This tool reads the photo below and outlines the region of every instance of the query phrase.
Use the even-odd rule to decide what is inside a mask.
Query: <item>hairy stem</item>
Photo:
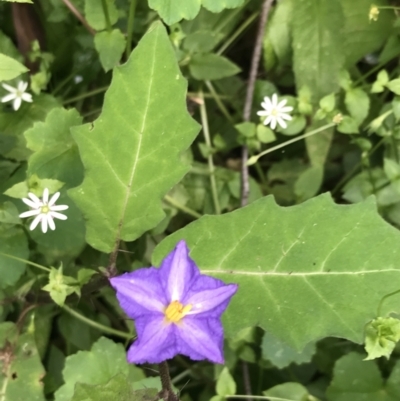
[[[250,120],[252,106],[255,86],[261,54],[262,44],[263,37],[268,16],[273,0],[264,0],[262,7],[258,29],[254,48],[252,58],[247,89],[243,115],[243,120],[246,122]],[[247,162],[248,158],[248,149],[245,144],[242,149],[241,183],[241,206],[245,206],[248,202],[249,192],[249,174]]]
[[[74,5],[68,0],[62,0],[63,2],[67,7],[82,24],[88,31],[90,33],[93,35],[96,33],[94,29],[90,27],[90,26],[86,20]]]
[[[159,364],[159,371],[162,388],[161,392],[159,393],[159,397],[160,397],[165,401],[179,401],[179,397],[173,392],[172,386],[168,365],[166,361],[164,361]]]

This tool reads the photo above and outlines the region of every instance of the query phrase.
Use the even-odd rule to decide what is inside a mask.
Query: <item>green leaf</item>
[[[49,283],[41,289],[48,292],[49,292],[51,298],[58,306],[63,306],[67,296],[75,292],[80,295],[78,284],[74,278],[63,275],[63,271],[62,266],[58,270],[52,267],[48,277]]]
[[[386,85],[388,89],[397,95],[400,95],[400,78],[399,78],[392,80],[387,83]]]
[[[315,343],[308,343],[303,350],[299,352],[276,338],[269,333],[265,331],[261,345],[262,355],[264,359],[269,360],[272,364],[280,369],[284,368],[293,363],[297,364],[301,364],[310,362],[316,350]]]
[[[149,389],[133,391],[131,386],[128,382],[126,377],[122,374],[118,374],[111,379],[108,383],[99,385],[91,385],[80,383],[77,384],[75,390],[74,395],[71,401],[108,401],[112,400],[125,401],[151,401],[155,399],[158,392],[156,389]]]
[[[342,133],[347,134],[357,134],[359,133],[358,124],[356,120],[352,117],[348,116],[343,116],[341,121],[337,126],[337,130]]]
[[[329,336],[346,338],[357,343],[363,342],[365,324],[376,316],[376,309],[382,297],[397,290],[400,273],[400,233],[381,218],[372,199],[353,205],[336,205],[326,193],[294,207],[278,207],[271,196],[263,198],[246,207],[221,216],[204,216],[163,240],[153,252],[153,266],[158,266],[163,258],[169,253],[180,239],[185,239],[190,249],[190,255],[203,273],[216,277],[228,283],[234,282],[239,284],[239,291],[233,298],[222,319],[228,337],[247,327],[259,326],[281,341],[300,351],[310,342]],[[398,298],[394,296],[384,301],[382,315],[398,309]],[[307,330],[296,330],[295,327],[307,327]]]
[[[103,1],[95,0],[85,0],[85,4],[84,9],[86,19],[90,26],[99,31],[107,28],[106,20],[104,15],[103,4],[102,6]],[[115,6],[115,0],[104,0],[107,8],[110,21],[111,25],[113,25],[117,22],[118,18],[118,11]]]
[[[33,127],[27,130],[24,135],[27,143],[27,147],[35,152],[30,157],[28,161],[28,169],[27,174],[30,176],[35,174],[42,178],[55,179],[65,183],[67,188],[78,185],[83,180],[83,166],[79,155],[78,148],[70,133],[70,128],[82,124],[82,119],[79,114],[75,109],[66,110],[61,108],[54,108],[46,117],[45,122],[36,122]]]
[[[33,126],[34,123],[38,121],[43,121],[50,110],[55,107],[59,106],[58,102],[53,96],[47,95],[39,95],[41,96],[36,96],[33,103],[24,103],[18,112],[9,113],[0,111],[0,141],[5,138],[12,139],[14,142],[14,146],[10,149],[12,150],[0,148],[0,154],[8,158],[17,160],[18,161],[26,160],[31,153],[26,147],[26,142],[23,135],[26,130]]]
[[[384,158],[384,170],[387,177],[390,181],[395,181],[399,179],[400,179],[400,165],[396,162],[390,159],[386,158]]]
[[[340,0],[343,9],[344,17],[344,23],[342,39],[341,50],[345,54],[346,60],[346,67],[351,67],[364,56],[380,48],[390,35],[392,31],[393,22],[395,18],[395,14],[389,10],[382,10],[377,21],[372,23],[368,19],[368,12],[372,3],[377,6],[388,6],[389,2],[385,0],[353,0],[350,2],[347,0]]]
[[[210,54],[197,54],[192,56],[190,60],[189,67],[190,72],[193,77],[198,80],[215,80],[235,75],[241,71],[239,67],[226,58],[220,55],[208,53]]]
[[[8,337],[8,342],[2,352],[2,358],[0,358],[0,377],[1,401],[7,401],[25,400],[36,401],[45,401],[42,379],[45,374],[35,342],[34,338],[32,324],[26,333],[14,336],[10,330],[11,337]]]
[[[294,189],[298,202],[302,202],[312,197],[317,194],[322,184],[323,180],[323,165],[316,165],[310,167],[301,173],[295,183]]]
[[[324,96],[330,93],[335,92],[339,85],[339,72],[344,64],[344,60],[342,47],[343,39],[342,35],[343,15],[340,3],[336,0],[296,0],[295,15],[292,22],[293,26],[293,62],[297,88],[299,89],[304,86],[308,86],[312,93],[315,102]]]
[[[328,113],[333,111],[335,107],[336,103],[336,98],[334,93],[328,95],[323,97],[319,102],[320,108],[324,111]]]
[[[236,124],[235,126],[236,130],[244,137],[247,138],[252,138],[256,136],[256,126],[254,123],[248,122],[242,122],[244,123]]]
[[[366,329],[365,348],[368,354],[366,360],[370,360],[385,356],[388,360],[396,344],[400,339],[400,320],[390,317],[384,318],[380,317],[375,319],[367,325]]]
[[[334,133],[334,127],[328,128],[321,132],[316,135],[311,136],[305,139],[306,146],[309,159],[312,166],[319,167],[323,167],[326,161],[333,137]],[[324,125],[322,121],[317,121],[319,122],[314,122],[307,128],[307,132],[310,132],[323,126]]]
[[[269,143],[274,142],[276,139],[275,133],[270,128],[265,126],[262,124],[258,124],[256,128],[256,134],[259,141],[266,144]]]
[[[296,135],[303,131],[306,126],[307,121],[305,117],[301,115],[297,115],[292,118],[293,119],[287,122],[287,127],[283,129],[282,128],[278,128],[278,132],[282,133],[284,135],[293,136],[291,135]]]
[[[243,4],[245,0],[149,0],[149,7],[157,11],[166,24],[171,25],[183,19],[191,20],[196,17],[200,10],[201,5],[213,12],[217,13],[221,11],[225,8],[234,8]]]
[[[57,180],[51,179],[41,179],[37,177],[34,173],[28,180],[15,184],[10,188],[3,193],[6,195],[15,198],[20,199],[24,197],[27,197],[29,192],[33,192],[36,196],[41,197],[45,188],[47,188],[50,194],[56,193],[59,189],[63,187],[64,183]]]
[[[127,362],[124,348],[121,344],[117,344],[106,338],[102,337],[97,342],[93,344],[91,351],[81,351],[66,358],[65,366],[63,372],[63,376],[65,384],[58,389],[55,394],[55,401],[70,401],[74,393],[74,388],[76,383],[83,383],[93,385],[109,383],[110,379],[119,374],[128,375],[129,366]]]
[[[2,204],[0,204],[0,223],[12,224],[14,225],[21,224],[21,220],[20,220],[18,211],[16,207],[12,202],[7,201]]]
[[[125,37],[119,29],[115,29],[110,32],[106,31],[101,32],[96,34],[94,39],[95,47],[99,54],[101,64],[106,72],[107,72],[113,68],[118,64],[120,60],[126,45],[126,41]]]
[[[347,91],[345,95],[345,102],[347,109],[352,117],[354,118],[358,125],[359,125],[364,121],[368,114],[370,105],[370,100],[368,95],[362,89],[358,88],[354,88]]]
[[[374,361],[364,361],[362,355],[353,352],[344,356],[337,361],[334,368],[334,377],[327,391],[328,401],[398,401],[400,398],[400,363],[398,360],[385,384],[378,367]]]
[[[266,397],[271,397],[273,401],[275,396],[277,400],[304,401],[308,400],[313,401],[317,401],[316,398],[310,396],[307,389],[302,385],[298,383],[292,382],[288,382],[283,384],[277,385],[273,387],[266,391],[263,391],[263,395],[268,396]]]
[[[87,235],[87,242],[95,248],[105,252],[111,252],[117,239],[132,241],[148,230],[156,226],[164,217],[161,200],[171,187],[177,183],[189,169],[188,165],[180,160],[180,155],[190,145],[198,131],[198,124],[187,114],[186,101],[186,83],[179,70],[171,44],[162,23],[156,23],[140,42],[125,65],[115,68],[112,84],[106,94],[102,114],[94,123],[72,129],[73,136],[77,143],[86,172],[83,184],[77,188],[69,191],[70,196],[82,211],[86,219]],[[118,135],[110,135],[111,131]]]
[[[23,73],[29,70],[23,65],[16,60],[1,53],[0,54],[0,82],[9,80],[13,79],[17,77]]]
[[[272,45],[273,49],[281,63],[284,63],[288,61],[292,51],[291,46],[291,39],[290,24],[287,22],[292,20],[293,6],[293,2],[290,0],[282,0],[277,3],[273,14],[268,22],[267,28],[264,35],[264,45],[269,41]]]
[[[371,93],[379,93],[383,92],[384,88],[387,84],[389,81],[389,76],[386,70],[382,70],[378,73],[377,78],[377,79],[373,84],[371,89]]]
[[[0,285],[0,289],[10,286],[15,284],[25,271],[26,266],[25,263],[3,256],[2,253],[23,259],[27,259],[29,255],[28,244],[27,239],[21,227],[11,226],[8,224],[0,223],[0,278],[1,276]]]
[[[224,367],[221,372],[218,378],[216,385],[216,391],[218,395],[222,396],[235,395],[236,393],[236,384],[234,380],[227,367]]]

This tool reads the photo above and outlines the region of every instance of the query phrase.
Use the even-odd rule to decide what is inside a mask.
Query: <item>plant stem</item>
[[[65,304],[62,308],[67,312],[76,318],[90,326],[99,330],[106,333],[117,336],[121,338],[127,339],[131,340],[134,336],[132,334],[120,331],[106,326],[92,320],[82,315],[76,311],[70,308],[66,305]]]
[[[168,195],[167,194],[164,198],[164,200],[173,206],[185,213],[197,219],[201,217],[203,216],[199,213],[190,208],[185,206],[178,202],[172,197]]]
[[[295,400],[284,398],[269,396],[260,396],[250,395],[252,396],[244,395],[226,395],[225,398],[230,399],[251,399],[249,398],[260,400],[280,401],[295,401]]]
[[[20,258],[15,256],[0,252],[0,255],[5,256],[12,259],[22,262],[27,264],[38,268],[47,272],[49,272],[52,270],[48,268],[39,264],[37,264],[28,260]]]
[[[104,86],[84,93],[71,98],[67,99],[63,101],[63,105],[64,105],[78,101],[95,95],[106,91],[109,87],[110,86]]]
[[[106,24],[106,28],[108,32],[111,32],[112,28],[112,27],[109,14],[107,5],[106,0],[101,0],[103,11],[104,16],[105,18]]]
[[[220,110],[229,122],[233,123],[233,119],[229,113],[225,106],[221,100],[220,95],[216,92],[214,87],[210,81],[206,80],[205,83],[210,92],[212,97],[215,101]]]
[[[62,0],[63,2],[67,7],[75,16],[82,24],[88,31],[90,33],[94,36],[96,32],[90,26],[86,20],[74,5],[68,0]]]
[[[220,214],[221,212],[219,201],[216,181],[215,176],[215,169],[211,152],[208,157],[208,163],[210,174],[210,182],[215,211],[216,214]],[[201,119],[205,141],[210,151],[212,147],[211,140],[209,130],[207,114],[206,107],[204,99],[203,93],[200,89],[199,96],[201,100],[200,111]]]
[[[159,394],[160,397],[164,399],[164,401],[179,401],[179,397],[173,392],[172,386],[168,365],[166,361],[164,361],[159,364],[159,371],[162,388],[161,392]]]
[[[255,84],[257,76],[259,64],[261,56],[262,43],[266,24],[269,12],[273,2],[273,0],[264,0],[262,7],[256,40],[253,52],[250,70],[248,83],[243,115],[243,119],[245,122],[250,121],[251,112],[253,101]],[[245,206],[248,202],[249,192],[249,174],[247,160],[248,162],[248,149],[245,144],[242,148],[242,153],[241,160],[242,158],[241,175],[241,206]]]
[[[243,22],[241,26],[237,29],[233,35],[231,35],[229,39],[220,47],[216,53],[218,55],[222,55],[233,42],[251,25],[259,15],[259,12],[255,12]]]
[[[323,131],[336,125],[335,123],[330,123],[328,124],[323,126],[315,130],[311,131],[292,139],[268,149],[262,152],[257,155],[253,156],[248,160],[247,165],[252,165],[256,163],[260,157],[291,144],[303,139],[307,138]]]
[[[126,59],[128,59],[131,52],[132,46],[133,29],[134,25],[134,20],[137,1],[138,0],[131,0],[129,11],[127,29],[127,40],[125,53],[126,57]]]

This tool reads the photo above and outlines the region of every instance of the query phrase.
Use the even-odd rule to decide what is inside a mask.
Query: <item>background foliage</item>
[[[266,27],[262,33],[262,61],[257,76],[250,121],[244,121],[243,111],[262,0],[62,0],[4,1],[0,1],[0,82],[16,88],[19,81],[29,82],[32,103],[24,102],[16,112],[6,101],[0,106],[0,401],[54,401],[153,400],[161,387],[156,366],[127,364],[124,351],[135,335],[134,323],[125,318],[107,281],[109,275],[152,265],[157,266],[180,238],[188,241],[192,257],[203,272],[240,286],[224,316],[226,365],[218,366],[177,357],[170,364],[172,382],[184,401],[221,401],[234,396],[251,399],[252,394],[266,399],[346,401],[398,400],[400,395],[399,369],[400,227],[400,30],[398,1],[342,0],[272,0]],[[31,192],[41,197],[44,188],[61,193],[59,204],[68,204],[67,221],[59,221],[54,232],[29,231],[29,222],[18,217],[26,208],[21,199]],[[276,93],[294,108],[289,126],[271,131],[256,114],[264,97]],[[249,148],[249,205],[241,209],[241,147]],[[9,92],[0,85],[1,98]]]

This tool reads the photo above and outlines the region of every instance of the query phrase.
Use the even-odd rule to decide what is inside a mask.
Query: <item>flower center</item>
[[[271,111],[271,115],[275,117],[279,116],[277,115],[279,114],[277,109],[275,108],[274,107]]]
[[[47,214],[50,210],[49,206],[47,205],[45,205],[41,207],[41,213],[43,214]]]
[[[165,310],[165,316],[168,322],[178,323],[192,308],[192,305],[189,304],[185,306],[178,301],[172,301],[167,307]]]

